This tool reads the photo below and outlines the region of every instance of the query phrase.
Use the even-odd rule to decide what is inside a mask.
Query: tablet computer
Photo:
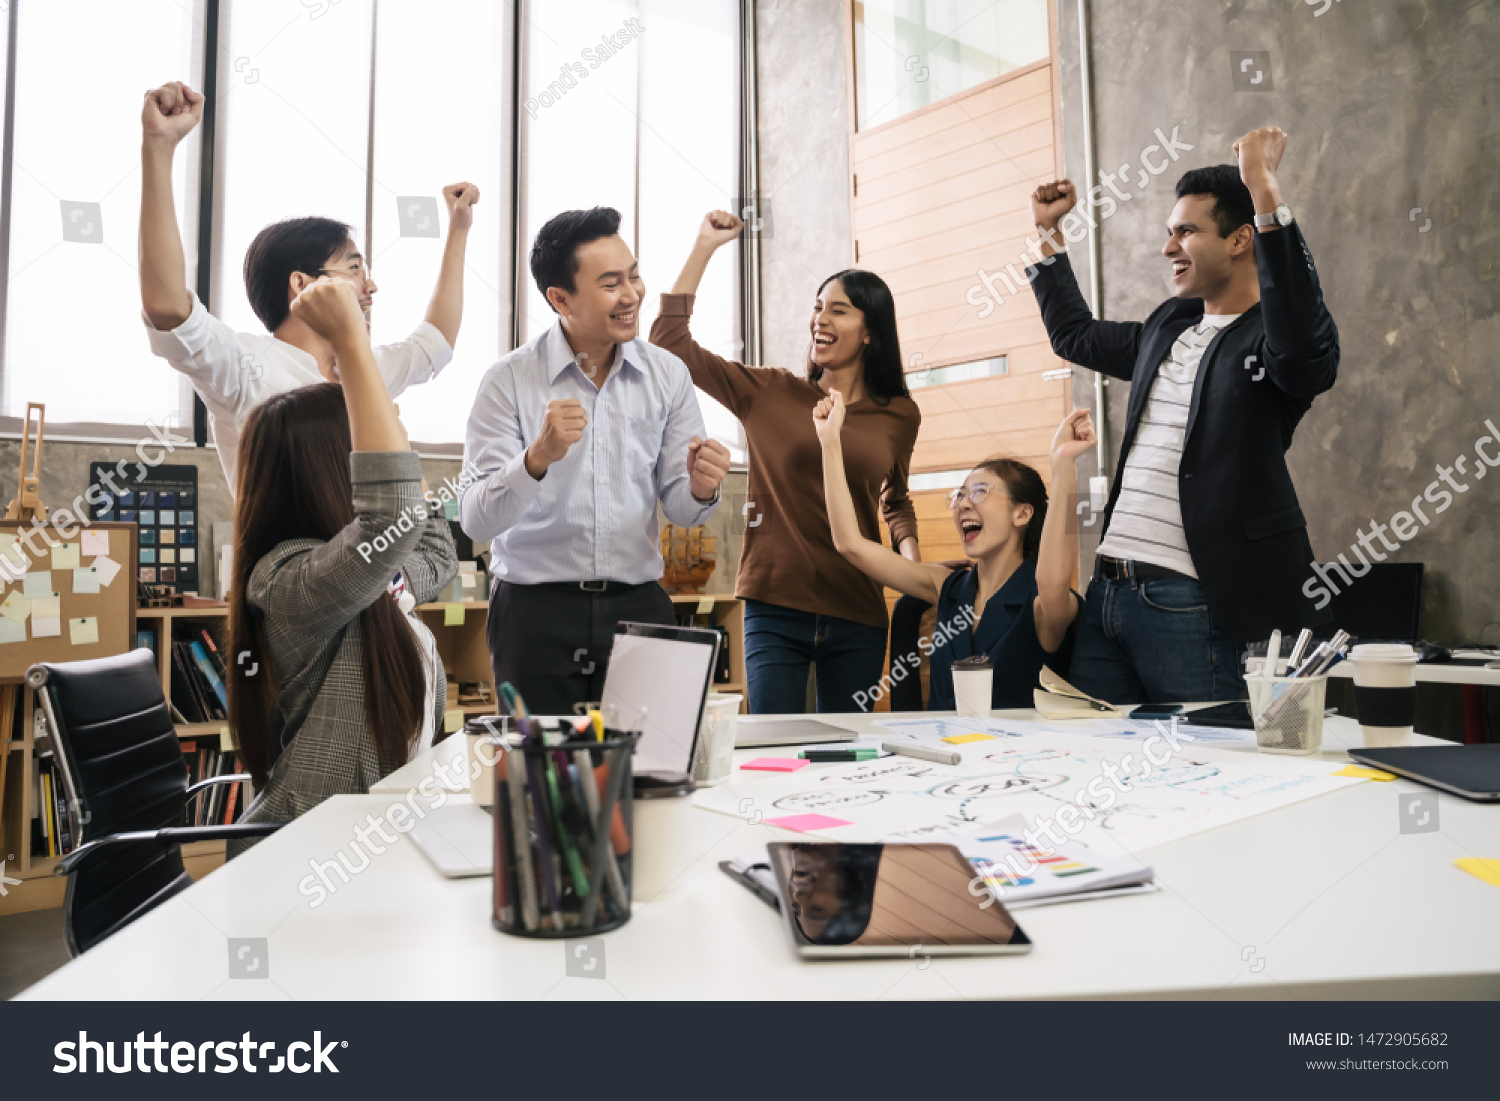
[[[768,849],[781,902],[780,915],[798,956],[813,959],[1021,954],[1031,951],[1031,941],[955,845],[930,843],[900,844],[801,842],[771,842]]]
[[[623,729],[641,731],[633,759],[634,772],[689,773],[699,728],[711,684],[720,637],[718,631],[622,621],[617,625],[600,705],[607,722],[618,722]]]
[[[1350,748],[1348,756],[1357,762],[1427,784],[1474,801],[1500,803],[1500,742],[1472,745],[1438,745],[1380,748]]]

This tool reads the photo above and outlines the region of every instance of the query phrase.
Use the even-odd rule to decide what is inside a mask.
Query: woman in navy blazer
[[[1076,459],[1096,444],[1088,410],[1075,410],[1060,425],[1051,449],[1052,494],[1064,507],[1049,510],[1047,493],[1035,469],[1012,459],[993,459],[977,465],[948,499],[970,566],[954,571],[938,564],[913,562],[861,534],[846,479],[840,437],[844,416],[842,396],[835,390],[815,408],[814,422],[822,447],[826,502],[835,546],[846,558],[883,585],[938,606],[937,625],[931,640],[929,710],[951,710],[955,707],[951,667],[954,660],[983,654],[993,665],[992,708],[1028,708],[1043,664],[1064,676],[1080,602],[1070,585],[1078,553],[1076,526],[1068,523],[1067,504],[1076,490]]]

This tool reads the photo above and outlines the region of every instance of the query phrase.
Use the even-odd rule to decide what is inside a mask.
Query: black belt
[[[1192,580],[1184,574],[1155,564],[1130,560],[1123,560],[1101,554],[1096,556],[1096,576],[1101,576],[1109,580],[1124,581],[1134,580],[1141,581],[1156,579],[1181,578]]]
[[[580,591],[596,594],[618,594],[636,590],[649,585],[657,585],[654,581],[642,583],[624,583],[616,581],[599,579],[585,581],[540,583],[533,586],[524,586],[552,592],[567,593],[576,593]]]

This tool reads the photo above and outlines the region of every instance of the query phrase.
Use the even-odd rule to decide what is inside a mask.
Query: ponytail
[[[1014,503],[1032,505],[1033,514],[1023,534],[1023,558],[1034,562],[1038,557],[1042,533],[1048,508],[1048,499],[1044,483],[1038,472],[1030,466],[1013,459],[998,458],[983,461],[974,469],[987,471],[998,477],[1005,484],[1009,497]]]

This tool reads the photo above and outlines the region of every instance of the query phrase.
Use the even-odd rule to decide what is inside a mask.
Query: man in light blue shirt
[[[531,254],[532,273],[559,322],[491,367],[480,386],[468,424],[464,459],[479,476],[461,495],[461,526],[472,539],[491,541],[492,594],[487,636],[496,683],[512,682],[534,713],[569,714],[575,701],[599,701],[616,623],[622,620],[671,624],[673,607],[657,580],[663,573],[656,504],[673,524],[703,524],[717,505],[730,454],[721,443],[707,439],[689,372],[676,356],[637,338],[638,309],[645,293],[637,262],[618,232],[620,214],[606,207],[560,214],[540,229]]]

